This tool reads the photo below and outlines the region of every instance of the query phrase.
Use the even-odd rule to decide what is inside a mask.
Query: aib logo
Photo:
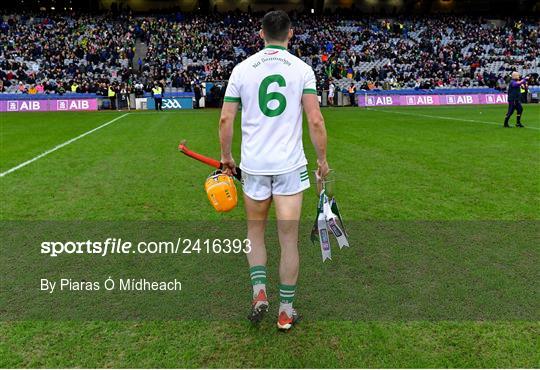
[[[57,103],[57,110],[68,110],[68,101],[66,100],[58,100]]]
[[[31,100],[27,101],[8,101],[7,104],[7,111],[37,111],[42,110],[40,101],[36,100]]]
[[[17,101],[8,101],[7,104],[7,111],[17,111],[18,109]]]
[[[90,109],[89,102],[90,101],[79,99],[75,99],[77,100],[58,100],[57,103],[57,110],[61,111],[74,110],[86,110]]]
[[[504,104],[508,102],[506,94],[494,94],[492,95],[486,95],[486,103],[489,104]]]

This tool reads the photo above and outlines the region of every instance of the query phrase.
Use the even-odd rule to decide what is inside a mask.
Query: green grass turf
[[[31,321],[3,322],[0,326],[0,367],[160,367],[238,367],[539,367],[539,321],[340,321],[328,316],[328,320],[307,321],[286,336],[276,332],[269,318],[257,331],[244,322],[217,321],[73,322]],[[471,220],[538,220],[540,205],[540,106],[527,105],[523,121],[530,129],[504,129],[498,124],[504,116],[505,106],[480,106],[428,108],[328,109],[323,110],[329,133],[329,161],[337,175],[336,195],[348,220],[456,221]],[[219,150],[217,138],[218,110],[153,113],[136,112],[0,179],[2,195],[1,220],[242,220],[241,206],[225,216],[212,212],[201,186],[210,169],[177,154],[176,145],[184,137],[193,149],[217,157]],[[0,171],[4,171],[82,133],[109,121],[122,113],[31,113],[4,115],[0,121],[1,129]],[[310,189],[306,194],[303,215],[305,220],[312,220],[316,194]],[[314,154],[306,134],[305,145],[308,158],[313,164]],[[321,266],[301,265],[307,277]],[[238,274],[244,274],[245,266],[236,259]],[[239,131],[237,131],[235,152],[238,160]]]

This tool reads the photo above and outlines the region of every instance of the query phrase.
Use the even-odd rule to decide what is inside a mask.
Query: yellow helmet
[[[209,200],[213,207],[219,212],[227,212],[233,209],[237,204],[237,193],[233,178],[231,176],[221,173],[221,171],[217,171],[208,176],[205,182],[205,190]]]

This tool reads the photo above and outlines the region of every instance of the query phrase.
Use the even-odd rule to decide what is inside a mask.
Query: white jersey
[[[282,47],[270,45],[237,65],[233,70],[225,93],[224,102],[242,102],[242,117],[241,121],[242,133],[241,156],[240,168],[245,172],[256,175],[276,175],[288,173],[307,164],[302,142],[302,107],[301,100],[303,94],[316,94],[316,82],[314,73],[311,67]]]
[[[334,97],[335,89],[335,85],[332,83],[330,83],[329,88],[328,97]]]

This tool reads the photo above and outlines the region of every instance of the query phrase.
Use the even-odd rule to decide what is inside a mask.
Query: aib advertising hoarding
[[[362,107],[379,106],[418,106],[457,105],[480,104],[507,104],[507,94],[464,94],[442,95],[397,95],[393,94],[383,95],[378,95],[358,94],[358,105]]]
[[[80,98],[82,99],[54,99],[48,100],[44,99],[34,100],[4,100],[0,101],[0,112],[26,112],[49,111],[94,111],[98,109],[97,99]]]

